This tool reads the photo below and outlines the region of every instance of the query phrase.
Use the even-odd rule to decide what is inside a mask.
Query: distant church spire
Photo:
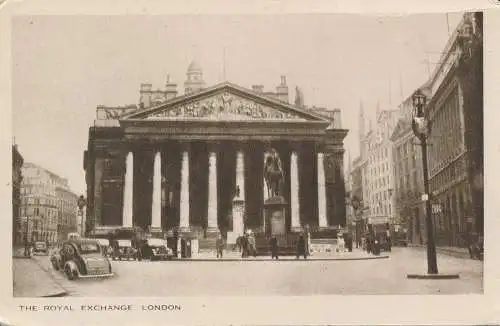
[[[360,102],[359,115],[358,120],[359,118],[358,124],[359,122],[359,140],[360,144],[362,142],[365,135],[366,135],[365,124],[365,120],[363,104],[362,99]]]

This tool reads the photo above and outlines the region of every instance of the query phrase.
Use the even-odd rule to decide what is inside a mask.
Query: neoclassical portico
[[[176,228],[182,231],[202,230],[209,232],[218,230],[241,232],[246,228],[264,228],[262,209],[267,194],[263,174],[265,156],[274,148],[282,159],[285,182],[284,196],[288,205],[286,221],[288,230],[309,226],[327,227],[345,224],[345,210],[343,174],[343,140],[348,130],[333,128],[334,124],[326,118],[229,83],[223,83],[196,93],[178,97],[159,105],[106,119],[90,131],[89,148],[86,154],[86,165],[89,205],[94,225],[140,226],[155,231],[163,231]],[[244,217],[233,213],[233,202],[236,198],[244,202]]]

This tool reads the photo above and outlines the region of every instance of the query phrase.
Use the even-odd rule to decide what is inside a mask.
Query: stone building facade
[[[12,241],[13,245],[21,245],[23,242],[23,235],[16,231],[21,228],[19,217],[20,210],[21,196],[22,170],[22,167],[24,160],[18,149],[16,145],[12,145],[12,209],[13,207],[12,216]]]
[[[465,245],[471,233],[483,233],[483,124],[483,95],[482,82],[483,78],[482,57],[482,13],[466,13],[459,25],[450,38],[441,58],[442,64],[438,67],[427,85],[432,93],[427,112],[430,123],[429,148],[429,162],[430,186],[434,204],[442,208],[442,212],[436,222],[438,242],[448,245]]]
[[[50,243],[54,243],[63,239],[67,233],[76,231],[76,201],[77,197],[69,188],[67,180],[37,165],[28,162],[23,164],[22,170],[23,178],[21,186],[20,227],[17,231],[18,235],[23,237],[27,234],[28,242],[37,241],[46,241]]]
[[[390,139],[391,133],[396,124],[399,114],[397,110],[381,110],[377,108],[375,129],[370,122],[368,133],[362,139],[362,147],[363,159],[367,161],[364,165],[362,177],[363,183],[363,201],[365,209],[365,216],[370,224],[378,224],[391,223],[395,215],[395,204],[393,195],[394,189],[394,181],[392,153],[392,144]],[[364,115],[360,112],[360,118]]]
[[[204,237],[208,231],[226,231],[247,229],[258,230],[264,228],[263,206],[266,196],[263,174],[264,158],[274,149],[279,153],[284,173],[283,196],[286,202],[286,226],[288,231],[306,226],[321,228],[345,224],[345,188],[343,174],[343,140],[348,131],[337,127],[332,120],[324,116],[288,103],[288,87],[283,76],[274,93],[265,92],[262,86],[254,86],[250,89],[226,82],[205,89],[199,65],[192,63],[188,68],[184,95],[179,95],[171,88],[172,98],[165,96],[157,102],[141,87],[141,101],[138,107],[98,107],[95,123],[89,130],[89,141],[84,161],[87,186],[87,231],[103,226],[136,227],[157,232],[176,230],[187,236]],[[237,187],[239,199],[244,201],[245,213],[243,219],[236,218],[232,211]]]
[[[465,246],[471,235],[483,233],[483,126],[482,13],[466,13],[447,43],[439,62],[430,78],[421,88],[428,98],[428,104],[426,112],[429,123],[428,153],[430,196],[434,230],[437,245],[454,246]],[[423,193],[421,148],[411,129],[411,121],[413,108],[410,96],[400,106],[401,117],[391,137],[394,145],[394,173],[396,181],[396,199],[399,217],[408,223],[410,241],[418,245],[426,242],[425,222],[425,207],[421,197]]]
[[[394,195],[396,212],[396,218],[402,227],[408,230],[407,234],[409,242],[415,244],[423,244],[426,236],[425,229],[425,207],[421,197],[424,192],[423,187],[422,160],[422,151],[417,139],[415,137],[411,126],[412,112],[412,99],[409,97],[399,105],[400,113],[400,118],[391,136],[391,140],[393,144],[393,160],[395,187]]]

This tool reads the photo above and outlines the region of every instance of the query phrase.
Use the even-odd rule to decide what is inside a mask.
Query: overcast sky
[[[353,159],[358,153],[357,135],[359,107],[362,100],[366,115],[373,117],[379,101],[382,109],[395,107],[417,87],[425,82],[445,45],[449,35],[460,19],[460,14],[437,14],[392,17],[331,14],[327,15],[240,16],[47,16],[17,17],[13,22],[13,133],[20,150],[26,161],[38,164],[68,179],[73,190],[80,194],[86,190],[83,166],[83,154],[88,142],[88,128],[92,125],[97,105],[124,105],[138,102],[140,82],[151,82],[155,88],[162,88],[168,73],[177,82],[181,92],[187,66],[193,58],[202,66],[207,86],[223,81],[223,54],[226,47],[226,79],[245,87],[262,83],[267,90],[274,90],[282,75],[286,75],[293,103],[295,86],[302,88],[306,104],[342,109],[342,127],[350,130],[345,146]]]

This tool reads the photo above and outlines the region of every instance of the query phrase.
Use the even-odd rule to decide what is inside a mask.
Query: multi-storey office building
[[[392,143],[390,139],[391,133],[397,122],[399,112],[396,110],[381,110],[377,107],[376,122],[376,126],[373,128],[370,122],[368,134],[364,135],[364,113],[362,107],[360,110],[360,147],[361,156],[359,161],[359,165],[361,172],[364,216],[369,224],[377,224],[392,223],[395,216],[395,204],[393,195],[394,189],[394,182],[392,152]]]
[[[13,208],[12,227],[12,240],[14,245],[22,244],[23,240],[23,235],[16,231],[21,228],[19,221],[19,215],[21,199],[20,195],[21,191],[22,173],[21,168],[23,164],[23,158],[15,144],[12,148],[12,204]]]
[[[28,242],[37,241],[45,241],[53,243],[64,238],[65,233],[76,231],[76,195],[70,191],[67,180],[39,166],[32,163],[24,163],[22,170],[23,178],[21,188],[20,223],[17,232],[21,238],[27,237]]]
[[[482,13],[466,13],[447,44],[439,65],[428,83],[432,96],[429,103],[427,112],[430,125],[429,144],[429,173],[431,193],[434,206],[440,208],[436,212],[436,232],[438,236],[438,242],[449,245],[465,245],[471,233],[483,233],[483,171],[482,127],[483,123],[482,76]]]
[[[407,235],[410,243],[417,244],[423,244],[425,237],[425,209],[424,204],[421,199],[423,193],[422,154],[420,145],[414,135],[411,125],[411,120],[412,102],[410,97],[405,100],[399,107],[400,111],[400,118],[391,136],[391,140],[393,143],[393,160],[395,187],[394,197],[396,206],[396,217],[401,226],[408,231]]]

